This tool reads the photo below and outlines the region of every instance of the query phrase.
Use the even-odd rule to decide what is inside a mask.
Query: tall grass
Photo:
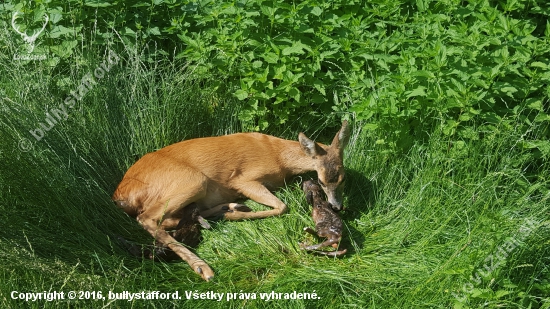
[[[0,57],[2,94],[0,165],[0,307],[5,308],[145,307],[224,308],[258,307],[263,308],[420,308],[479,307],[548,308],[550,288],[549,170],[548,157],[539,156],[521,143],[526,137],[515,132],[514,125],[521,119],[505,118],[492,132],[480,132],[478,139],[456,141],[434,129],[427,140],[415,140],[405,154],[390,154],[379,150],[372,132],[365,132],[356,124],[345,159],[348,175],[346,187],[345,234],[342,244],[349,252],[344,258],[334,259],[311,255],[299,250],[298,242],[315,240],[303,233],[301,228],[314,225],[298,183],[291,183],[276,194],[289,206],[290,212],[280,217],[253,221],[213,223],[213,229],[204,231],[204,240],[196,252],[211,265],[216,273],[215,282],[205,283],[184,262],[162,263],[133,258],[116,240],[117,235],[141,243],[151,243],[151,237],[111,203],[110,196],[127,168],[142,155],[183,139],[232,133],[243,129],[234,116],[239,105],[230,96],[206,91],[209,80],[193,74],[193,68],[177,63],[143,61],[138,50],[119,55],[122,59],[69,113],[67,120],[60,121],[25,153],[17,145],[22,138],[33,139],[29,132],[46,118],[45,112],[62,103],[69,91],[78,86],[82,77],[105,59],[105,49],[94,55],[81,55],[87,62],[69,66],[71,71],[62,73],[42,62],[16,63],[8,57]],[[177,291],[185,298],[184,291],[252,293],[272,292],[316,292],[320,300],[232,300],[99,301],[25,302],[11,299],[10,292],[72,291],[107,291]],[[472,289],[464,290],[471,277],[508,238],[515,237],[526,220],[535,221],[537,226],[506,259],[505,263]],[[277,128],[271,133],[294,139],[298,133],[288,128]],[[319,128],[302,128],[308,134],[324,137],[334,132]],[[547,128],[535,123],[532,134]],[[467,298],[461,302],[452,293]],[[256,209],[264,207],[248,201]]]

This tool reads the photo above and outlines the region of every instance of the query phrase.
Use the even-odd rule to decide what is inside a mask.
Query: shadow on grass
[[[353,254],[357,253],[355,248],[363,248],[365,237],[364,233],[358,230],[350,223],[364,214],[369,212],[372,206],[375,202],[375,189],[374,185],[364,174],[359,171],[348,169],[346,171],[346,185],[344,189],[344,194],[347,198],[347,205],[343,212],[340,213],[342,219],[346,224],[347,233],[345,233],[342,241],[341,246],[348,249],[348,254]]]

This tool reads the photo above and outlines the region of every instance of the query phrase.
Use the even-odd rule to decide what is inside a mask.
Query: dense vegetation
[[[550,165],[550,85],[550,2],[539,0],[293,1],[120,1],[78,0],[7,1],[0,4],[0,190],[0,303],[2,308],[117,307],[263,307],[476,308],[550,308]],[[183,263],[154,263],[133,258],[116,240],[118,235],[144,245],[152,238],[113,205],[109,198],[126,169],[141,155],[183,139],[256,130],[295,140],[299,130],[322,142],[328,142],[343,118],[353,122],[353,138],[344,158],[347,172],[344,246],[349,255],[335,260],[306,254],[298,249],[298,242],[311,239],[302,234],[302,227],[313,224],[303,195],[295,182],[277,193],[291,211],[279,218],[242,222],[217,222],[196,252],[211,264],[217,276],[215,283],[204,283]],[[320,300],[148,301],[103,301],[25,302],[11,299],[11,292],[74,291],[179,291],[184,299],[184,291],[262,293],[316,292]],[[12,26],[20,32],[38,36],[29,43]],[[264,207],[248,201],[255,210]]]

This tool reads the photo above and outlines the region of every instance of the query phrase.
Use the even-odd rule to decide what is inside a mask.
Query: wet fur
[[[308,204],[312,205],[312,216],[315,223],[315,230],[308,227],[304,228],[305,231],[321,238],[326,238],[326,240],[320,244],[308,246],[302,245],[302,249],[312,251],[317,254],[325,255],[335,257],[344,255],[347,251],[347,249],[336,251],[322,251],[320,249],[330,246],[337,249],[342,237],[343,224],[341,219],[333,210],[330,204],[323,197],[322,191],[320,186],[312,181],[309,180],[304,182],[302,186],[305,193]]]

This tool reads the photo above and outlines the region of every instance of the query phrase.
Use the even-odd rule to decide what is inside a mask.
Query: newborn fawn
[[[308,246],[301,244],[302,249],[315,252],[315,253],[334,257],[341,256],[347,252],[346,249],[338,251],[322,251],[318,249],[331,246],[336,249],[342,237],[342,221],[336,213],[332,209],[330,203],[323,199],[322,191],[320,186],[309,179],[303,183],[302,187],[305,193],[308,204],[312,205],[312,216],[315,223],[315,230],[309,227],[304,228],[305,231],[315,236],[326,238],[326,240],[320,244]]]

